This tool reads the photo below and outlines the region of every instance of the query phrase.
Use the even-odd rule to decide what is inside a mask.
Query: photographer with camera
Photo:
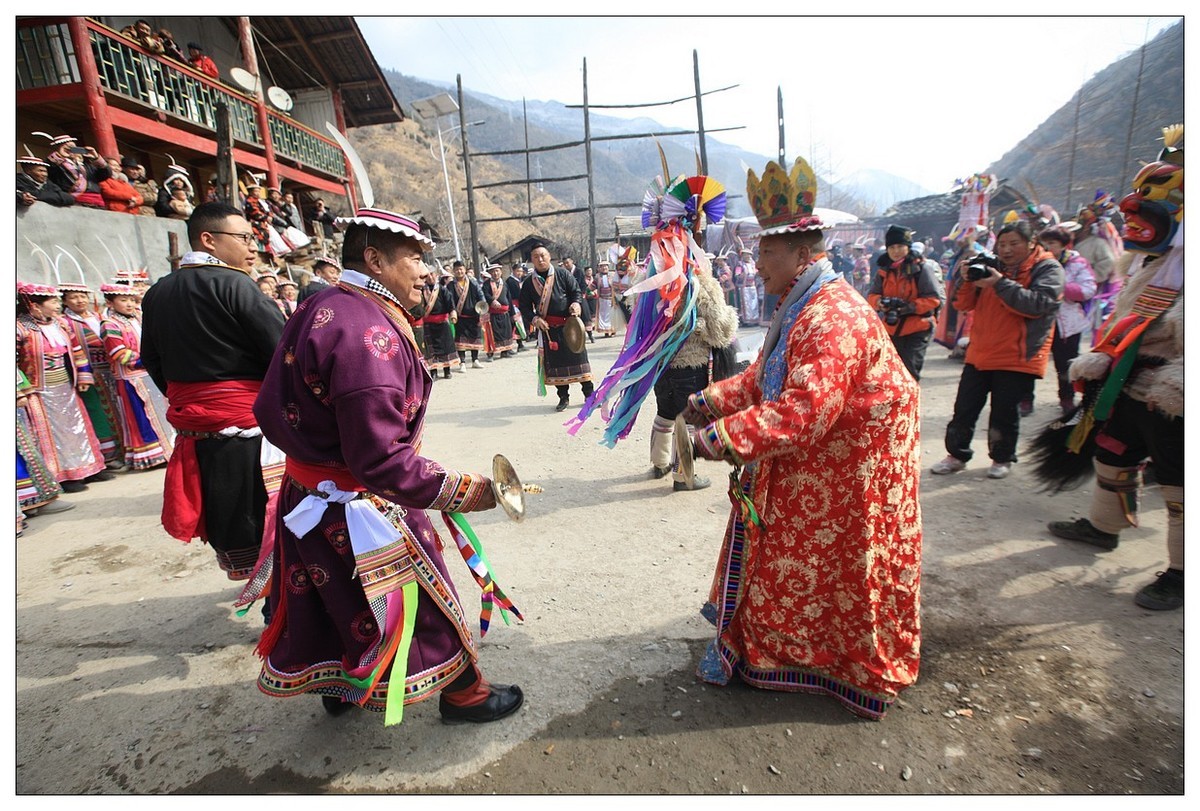
[[[937,264],[912,251],[912,231],[901,226],[890,225],[885,235],[886,253],[880,255],[877,261],[878,269],[868,290],[867,301],[879,315],[903,363],[915,380],[919,380],[925,356],[939,312],[945,298]]]
[[[49,164],[48,179],[75,198],[76,204],[94,208],[106,208],[99,184],[113,176],[106,160],[98,154],[94,147],[80,147],[73,136],[64,135],[52,137],[45,133],[34,133],[51,139],[51,151],[47,157]]]
[[[1065,286],[1064,270],[1050,253],[1035,242],[1029,222],[1006,223],[998,232],[995,255],[984,251],[956,265],[955,274],[958,283],[953,305],[960,311],[974,311],[971,339],[957,393],[953,416],[946,429],[945,444],[949,455],[930,469],[933,474],[950,474],[963,470],[974,454],[970,447],[976,423],[990,395],[991,403],[988,431],[988,448],[992,463],[987,477],[998,479],[1008,476],[1014,462],[1020,422],[1018,406],[1022,399],[1032,396],[1036,380],[1044,375],[1049,359],[1055,321]]]

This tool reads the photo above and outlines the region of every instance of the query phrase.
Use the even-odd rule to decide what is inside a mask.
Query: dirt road
[[[534,357],[529,352],[436,383],[425,446],[427,454],[452,467],[486,472],[494,453],[507,454],[524,480],[544,486],[519,525],[496,511],[472,519],[500,581],[528,618],[511,628],[495,622],[481,646],[482,666],[491,679],[521,683],[528,701],[517,717],[478,728],[443,726],[434,701],[410,707],[401,726],[389,728],[372,712],[328,718],[316,699],[270,700],[256,690],[258,610],[239,618],[231,606],[239,589],[221,576],[208,547],[176,543],[159,526],[162,472],[125,474],[71,497],[77,510],[33,519],[17,547],[15,610],[16,731],[14,787],[18,795],[299,793],[618,794],[830,793],[843,794],[1178,794],[1183,792],[1183,612],[1154,613],[1135,607],[1131,595],[1165,566],[1165,511],[1156,487],[1147,488],[1142,527],[1124,532],[1119,549],[1105,553],[1050,538],[1045,522],[1085,514],[1091,486],[1054,498],[1038,494],[1021,464],[1006,481],[987,480],[985,460],[952,477],[932,477],[961,367],[934,345],[923,378],[924,633],[921,678],[883,722],[860,721],[826,698],[704,686],[692,674],[711,628],[696,614],[708,588],[728,507],[722,466],[700,461],[714,488],[680,495],[648,476],[649,403],[632,437],[611,451],[598,445],[598,418],[571,439],[549,399],[534,396]],[[1027,434],[1056,407],[1053,381],[1044,380]],[[610,339],[589,346],[595,370],[606,371],[620,346]],[[466,605],[478,594],[463,565],[449,563]]]

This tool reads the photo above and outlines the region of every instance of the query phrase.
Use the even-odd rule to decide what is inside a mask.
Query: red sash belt
[[[197,439],[193,433],[213,433],[229,427],[252,428],[259,425],[251,409],[262,382],[257,380],[237,380],[190,383],[168,382],[168,422],[180,431],[166,471],[164,486],[164,498],[161,516],[163,527],[173,537],[188,543],[195,536],[207,541],[199,469],[195,446]]]
[[[430,323],[446,323],[449,319],[449,313],[443,313],[441,314],[427,314],[423,317],[425,322]]]
[[[320,482],[330,479],[338,489],[349,492],[363,492],[367,490],[350,472],[348,468],[340,465],[320,465],[307,463],[288,457],[286,461],[285,474],[307,489],[316,490]]]
[[[489,305],[489,313],[495,313],[500,314],[508,312],[511,308],[501,305]]]
[[[559,327],[564,326],[567,321],[567,317],[557,316],[545,316],[544,319],[549,327]]]

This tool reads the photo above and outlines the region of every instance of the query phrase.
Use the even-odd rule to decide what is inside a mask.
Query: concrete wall
[[[170,272],[168,233],[177,232],[180,255],[189,250],[185,221],[132,215],[80,207],[59,208],[39,202],[28,208],[18,207],[15,231],[16,277],[18,281],[55,282],[52,266],[56,263],[61,281],[76,281],[80,278],[76,263],[83,267],[85,282],[94,287],[109,281],[117,269],[147,269],[152,281]],[[39,246],[48,257],[38,251]]]

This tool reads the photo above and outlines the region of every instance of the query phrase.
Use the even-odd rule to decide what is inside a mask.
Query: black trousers
[[[1095,460],[1111,466],[1127,468],[1137,466],[1148,456],[1153,462],[1155,479],[1162,485],[1183,487],[1184,481],[1184,424],[1182,418],[1170,418],[1125,394],[1120,394],[1112,412],[1097,438]]]
[[[892,341],[903,363],[915,380],[920,380],[920,375],[932,334],[932,330],[925,331],[904,336],[892,336]]]
[[[591,395],[594,389],[594,385],[592,381],[582,381],[580,385],[585,398]],[[555,387],[560,399],[564,400],[569,399],[569,385],[563,384]]]
[[[1068,378],[1069,365],[1074,358],[1078,356],[1082,332],[1065,338],[1059,335],[1056,329],[1051,348],[1058,384],[1058,394],[1060,401],[1074,400],[1074,389]]]
[[[961,375],[955,402],[953,416],[946,429],[945,444],[948,453],[964,462],[972,459],[973,453],[970,447],[977,421],[990,396],[991,404],[988,426],[988,448],[991,459],[997,463],[1008,463],[1016,461],[1016,450],[1019,434],[1020,419],[1018,405],[1024,398],[1032,398],[1037,377],[1029,373],[1009,371],[981,371],[970,364],[966,364]]]
[[[204,439],[196,441],[196,453],[200,476],[207,541],[216,553],[222,569],[226,571],[249,570],[257,563],[264,526],[267,498],[260,461],[261,437],[246,438]]]
[[[657,416],[672,421],[685,409],[689,396],[704,389],[709,382],[707,365],[698,367],[667,368],[655,383],[654,392],[656,400]]]

